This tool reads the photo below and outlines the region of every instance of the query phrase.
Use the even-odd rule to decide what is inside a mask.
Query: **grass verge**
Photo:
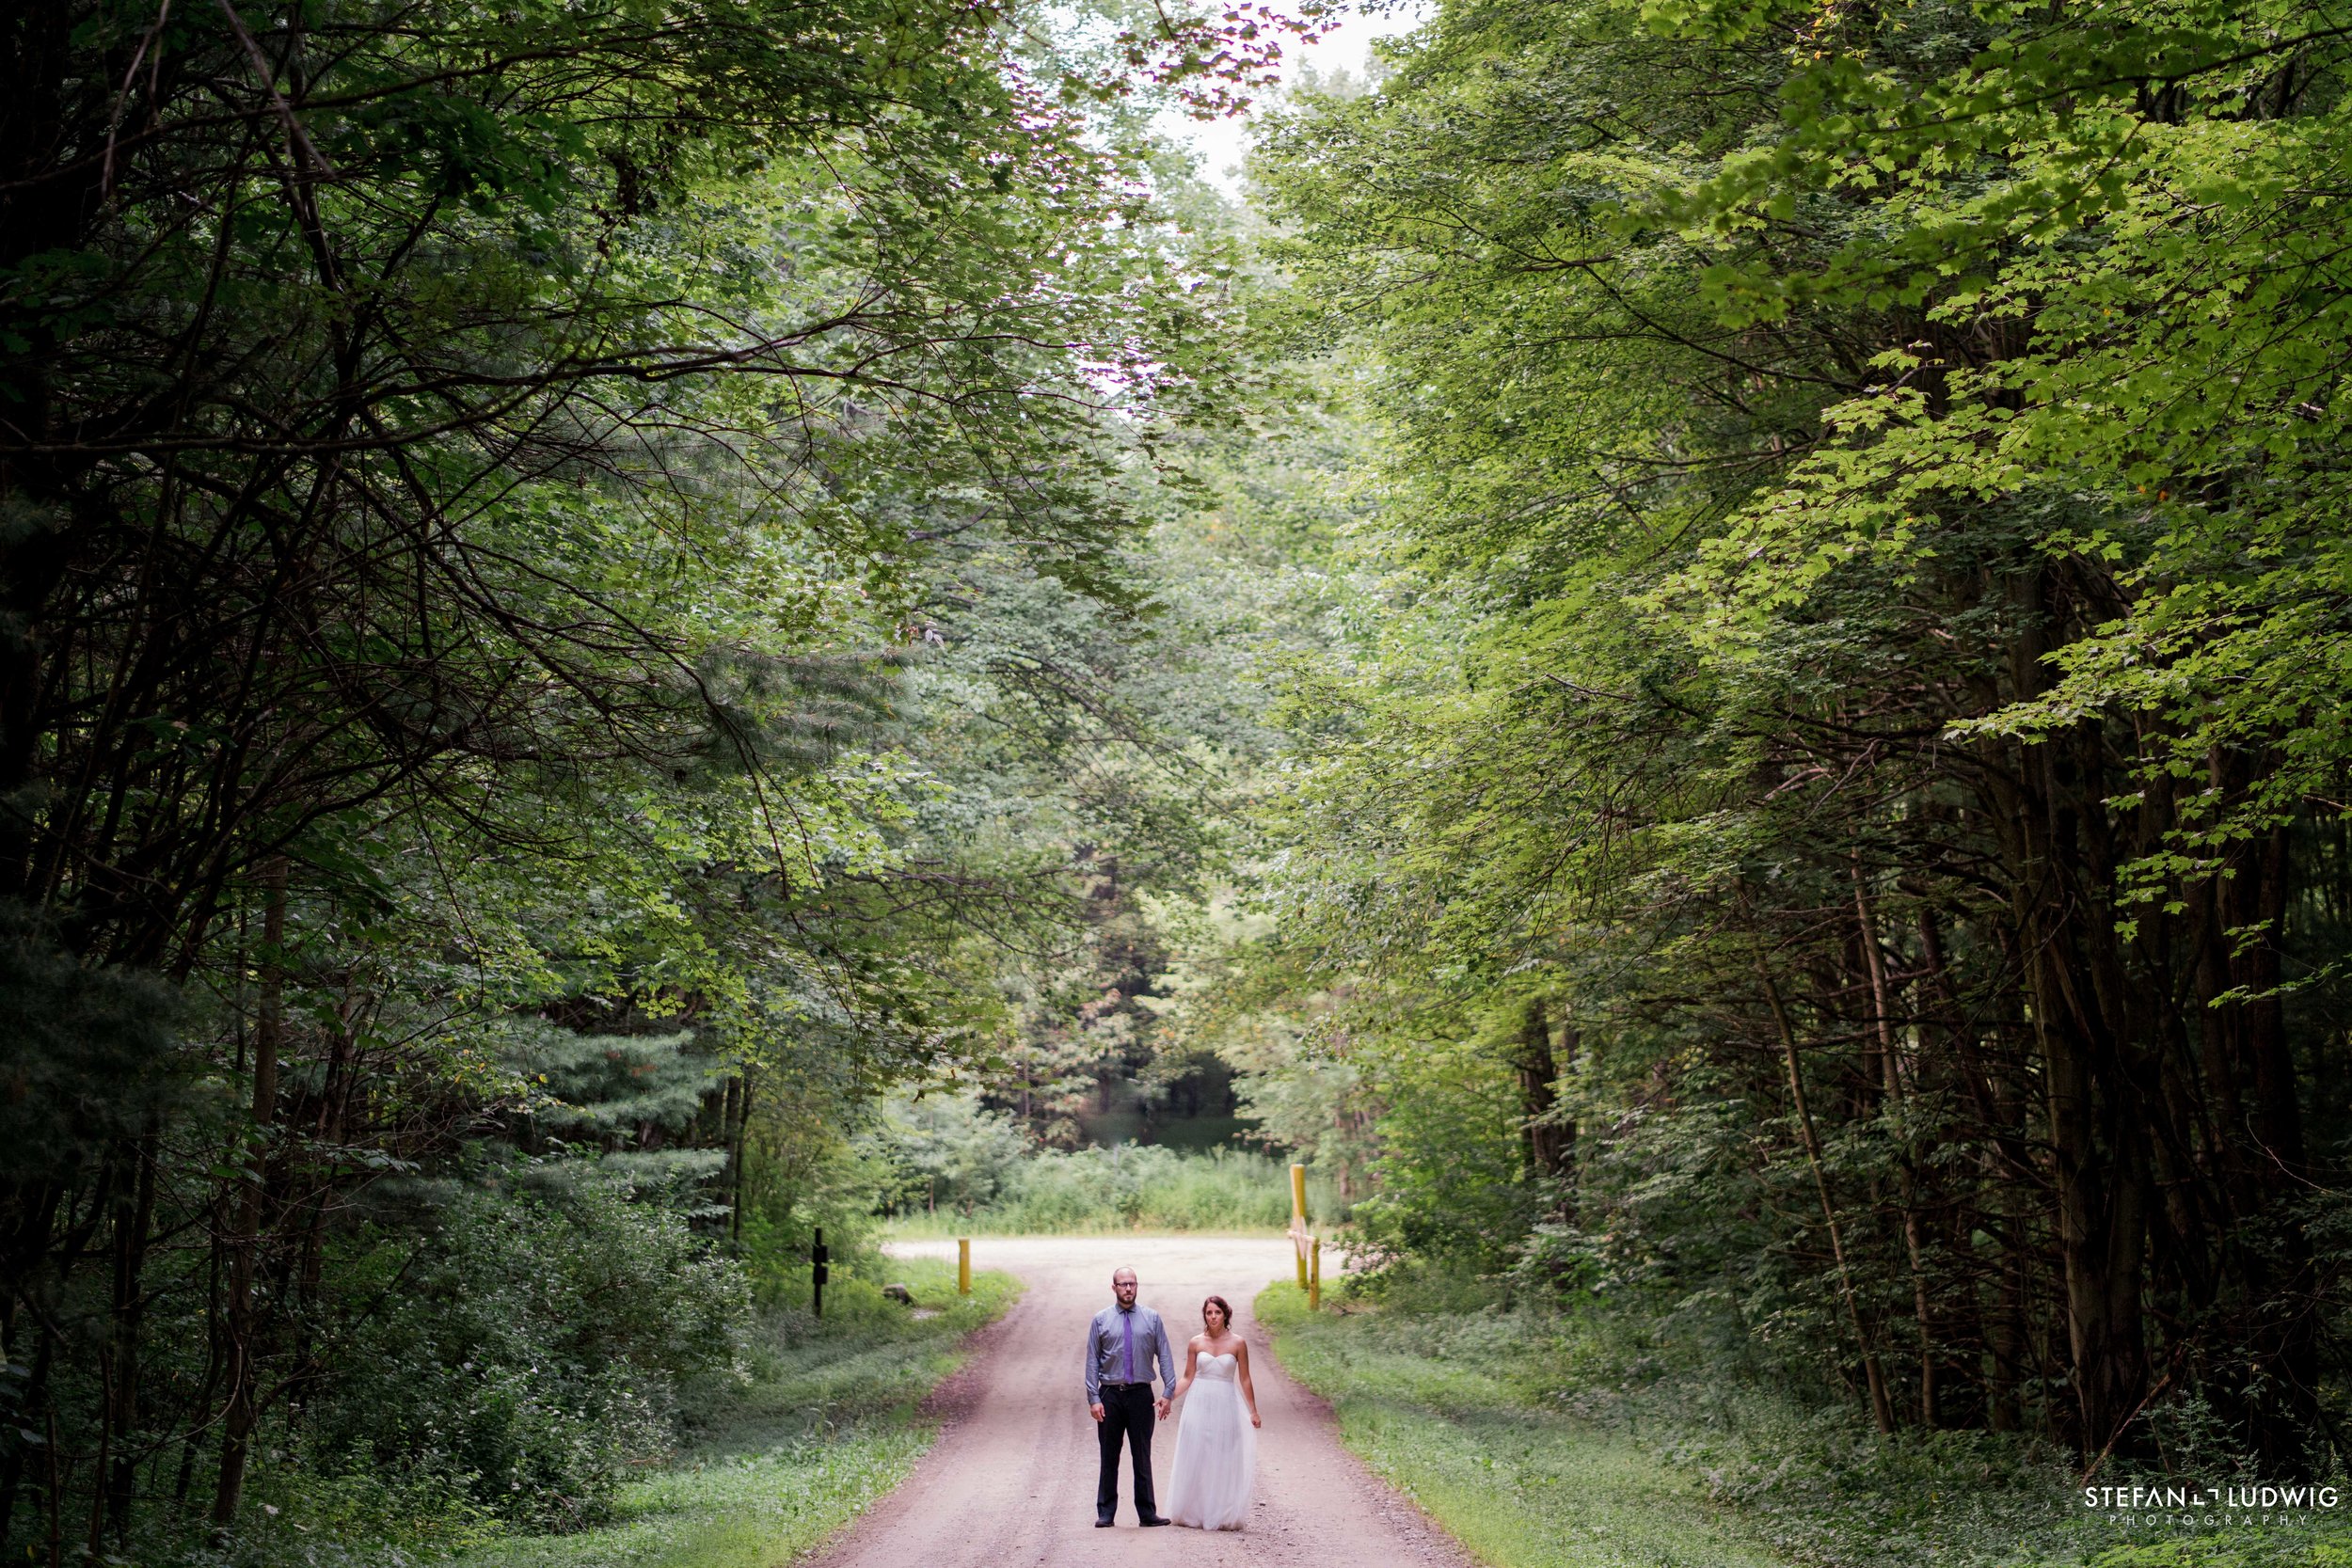
[[[801,1312],[777,1312],[753,1354],[749,1384],[699,1396],[692,1439],[675,1464],[623,1489],[612,1523],[578,1534],[509,1538],[461,1558],[462,1568],[778,1568],[828,1538],[902,1482],[935,1433],[916,1412],[921,1398],[960,1364],[962,1337],[1001,1314],[1019,1291],[1006,1274],[977,1273],[970,1298],[957,1296],[953,1264],[901,1259],[891,1265],[891,1278],[908,1283],[925,1317],[883,1299],[873,1282],[845,1279],[828,1291],[828,1317],[820,1323]]]
[[[1260,1294],[1254,1310],[1273,1333],[1283,1369],[1333,1403],[1346,1446],[1423,1508],[1475,1554],[1501,1568],[1772,1568],[1782,1561],[1739,1516],[1709,1503],[1700,1481],[1676,1469],[1631,1440],[1533,1406],[1500,1370],[1499,1358],[1448,1354],[1460,1346],[1383,1330],[1375,1314],[1310,1313],[1296,1286],[1278,1283]]]
[[[1951,1432],[1882,1439],[1846,1414],[1805,1408],[1721,1375],[1702,1381],[1634,1378],[1559,1321],[1490,1309],[1401,1310],[1350,1300],[1344,1311],[1310,1312],[1295,1286],[1273,1285],[1256,1300],[1287,1370],[1333,1402],[1346,1444],[1496,1568],[1741,1568],[1779,1562],[1811,1568],[2352,1568],[2352,1508],[2280,1524],[2239,1518],[2214,1529],[2086,1511],[2075,1477],[2058,1457],[1995,1433]]]

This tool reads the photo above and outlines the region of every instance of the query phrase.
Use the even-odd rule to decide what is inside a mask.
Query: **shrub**
[[[968,1213],[913,1213],[900,1222],[899,1230],[981,1230],[1003,1234],[1125,1230],[1264,1230],[1283,1227],[1291,1214],[1287,1165],[1269,1156],[1224,1148],[1200,1152],[1152,1146],[1125,1145],[1113,1148],[1033,1151],[1000,1175],[993,1201],[975,1206]],[[1337,1216],[1320,1182],[1311,1184],[1311,1209],[1325,1224]]]
[[[306,1435],[322,1469],[366,1467],[388,1476],[438,1478],[505,1521],[539,1528],[573,1528],[596,1518],[623,1473],[668,1449],[675,1388],[681,1378],[734,1367],[750,1307],[744,1279],[670,1210],[629,1201],[624,1183],[589,1169],[528,1181],[463,1186],[446,1196],[426,1233],[409,1248],[380,1233],[354,1274],[363,1281],[344,1302],[355,1322],[345,1374],[310,1410]]]

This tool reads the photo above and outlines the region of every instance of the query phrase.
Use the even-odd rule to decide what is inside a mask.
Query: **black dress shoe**
[[[1111,1518],[1098,1518],[1095,1522],[1095,1528],[1112,1528],[1115,1521]]]
[[[1165,1517],[1154,1516],[1139,1519],[1139,1526],[1144,1528],[1167,1526],[1172,1525],[1172,1521]]]

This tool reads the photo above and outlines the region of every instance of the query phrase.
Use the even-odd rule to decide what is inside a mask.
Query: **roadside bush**
[[[755,1305],[763,1313],[807,1301],[811,1247],[821,1231],[837,1278],[879,1268],[877,1196],[897,1194],[905,1186],[906,1168],[891,1159],[871,1135],[850,1136],[830,1120],[831,1108],[779,1093],[771,1097],[763,1116],[789,1127],[791,1136],[754,1138],[746,1146],[735,1255],[749,1276]]]
[[[383,1234],[346,1275],[359,1282],[345,1302],[354,1323],[345,1372],[310,1409],[306,1436],[322,1470],[365,1468],[386,1477],[437,1479],[506,1522],[547,1530],[594,1522],[626,1471],[668,1450],[675,1392],[680,1379],[734,1369],[750,1308],[746,1282],[672,1211],[630,1201],[624,1182],[574,1167],[532,1181],[464,1186],[447,1194],[413,1249]]]
[[[1484,1274],[1508,1267],[1536,1217],[1534,1192],[1521,1183],[1516,1085],[1493,1053],[1435,1045],[1398,1065],[1381,1123],[1382,1146],[1374,1166],[1379,1191],[1351,1214],[1364,1245],[1376,1254],[1415,1256]]]

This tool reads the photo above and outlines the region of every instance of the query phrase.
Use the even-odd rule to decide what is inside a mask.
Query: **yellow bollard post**
[[[1311,1240],[1311,1262],[1308,1291],[1308,1299],[1311,1309],[1318,1309],[1320,1291],[1320,1238],[1316,1237]]]
[[[968,1296],[971,1292],[971,1242],[969,1238],[959,1238],[959,1256],[958,1283],[959,1294]]]
[[[1298,1285],[1303,1291],[1309,1287],[1308,1238],[1306,1229],[1305,1166],[1301,1164],[1293,1164],[1290,1167],[1292,1193],[1294,1203],[1290,1233],[1294,1242]]]

